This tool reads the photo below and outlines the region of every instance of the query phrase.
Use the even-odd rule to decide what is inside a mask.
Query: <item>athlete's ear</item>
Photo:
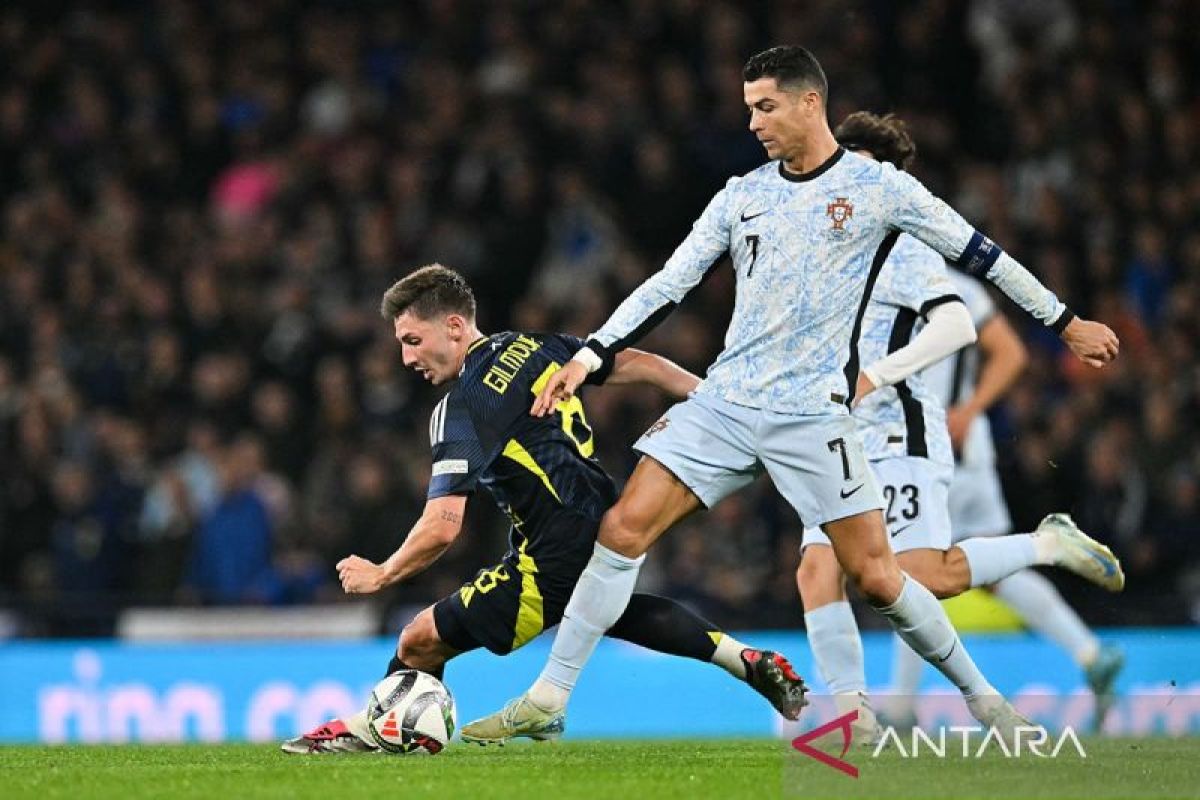
[[[807,91],[804,96],[804,103],[806,111],[810,113],[820,113],[822,108],[822,99],[820,94],[815,91]]]
[[[449,314],[446,319],[447,334],[451,340],[456,341],[460,340],[463,336],[466,328],[464,319],[461,315],[455,314]]]

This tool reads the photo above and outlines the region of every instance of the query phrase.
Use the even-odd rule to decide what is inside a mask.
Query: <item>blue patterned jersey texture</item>
[[[795,176],[774,161],[730,182],[716,194],[664,267],[635,290],[591,338],[609,351],[631,345],[697,286],[727,251],[737,277],[734,310],[723,348],[698,390],[741,405],[794,414],[846,414],[861,362],[855,347],[869,290],[899,234],[906,231],[960,267],[985,274],[1023,308],[1049,325],[1065,307],[1025,270],[911,176],[888,165],[841,149],[813,172]]]

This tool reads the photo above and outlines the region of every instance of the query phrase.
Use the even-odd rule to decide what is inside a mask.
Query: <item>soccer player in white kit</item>
[[[664,268],[636,289],[563,369],[550,378],[531,411],[538,416],[573,394],[586,377],[664,318],[728,251],[737,277],[734,309],[724,349],[693,396],[669,410],[634,446],[643,455],[616,505],[606,513],[592,559],[572,594],[545,668],[530,690],[497,712],[463,727],[463,740],[487,743],[561,729],[571,690],[600,637],[625,610],[648,546],[682,517],[714,503],[766,472],[804,522],[823,527],[846,574],[910,645],[960,687],[976,719],[1009,732],[1025,722],[992,688],[969,658],[934,595],[902,573],[888,544],[880,493],[848,411],[861,377],[856,345],[871,286],[901,231],[910,233],[965,270],[985,276],[1036,318],[1054,329],[1084,362],[1100,367],[1117,356],[1118,340],[1105,325],[1079,319],[1019,264],[906,173],[840,148],[826,119],[827,80],[815,58],[803,47],[775,47],[751,58],[743,71],[745,103],[750,113],[749,128],[763,144],[771,162],[729,183],[714,197]]]
[[[996,456],[987,410],[1005,394],[1022,372],[1027,356],[1019,338],[995,307],[985,287],[979,281],[959,273],[950,274],[956,294],[961,297],[979,334],[978,343],[928,368],[921,377],[948,410],[956,462],[950,489],[950,519],[954,543],[991,569],[980,581],[1019,615],[1027,627],[1063,648],[1083,671],[1096,702],[1093,726],[1099,730],[1114,699],[1114,684],[1125,660],[1119,647],[1101,642],[1044,576],[1025,567],[1013,572],[1012,567],[1023,563],[1019,538],[1008,537],[1013,528],[996,469]],[[914,701],[925,662],[898,639],[895,644],[889,716],[896,725],[910,726],[915,720]]]
[[[975,340],[974,320],[942,255],[904,234],[886,260],[871,294],[858,347],[872,391],[859,395],[853,414],[871,468],[883,489],[885,522],[901,568],[940,598],[952,596],[1034,564],[1063,566],[1113,591],[1123,587],[1123,576],[1112,552],[1079,531],[1065,514],[1048,517],[1034,534],[1008,540],[1005,554],[993,548],[952,547],[949,495],[955,464],[942,401],[919,370],[946,360],[946,356]],[[844,578],[827,537],[818,526],[805,528],[797,584],[804,602],[806,627],[816,666],[840,712],[859,711],[852,728],[857,741],[872,744],[880,732],[866,695],[865,668],[859,631],[845,591]],[[844,148],[907,169],[917,150],[901,120],[858,111],[840,123],[834,135]],[[909,649],[912,659],[925,663]]]

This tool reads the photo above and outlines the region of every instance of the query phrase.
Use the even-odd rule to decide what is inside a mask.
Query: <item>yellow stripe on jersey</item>
[[[561,499],[551,483],[548,476],[542,468],[538,465],[529,452],[514,439],[510,439],[504,450],[502,455],[518,463],[539,478],[557,501],[561,504]]]
[[[516,650],[535,637],[542,631],[544,624],[543,599],[535,577],[538,570],[533,558],[526,553],[526,545],[524,541],[518,551],[518,570],[521,575],[521,589],[512,650]]]
[[[557,402],[556,409],[560,413],[563,431],[575,444],[580,453],[585,457],[591,457],[594,452],[594,437],[591,429],[587,422],[582,403],[578,396],[574,396],[568,400]],[[561,367],[557,362],[551,362],[531,387],[531,393],[535,396],[539,395],[554,372]],[[574,421],[579,422],[586,437],[582,442],[574,429]]]

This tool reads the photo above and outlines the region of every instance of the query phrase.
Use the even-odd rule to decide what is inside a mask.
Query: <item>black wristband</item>
[[[584,382],[593,385],[602,385],[610,375],[615,365],[615,353],[594,339],[590,339],[584,344],[602,359],[601,367],[588,375]]]
[[[1069,308],[1064,306],[1064,309],[1058,319],[1049,326],[1057,335],[1061,336],[1066,328],[1076,316]]]

